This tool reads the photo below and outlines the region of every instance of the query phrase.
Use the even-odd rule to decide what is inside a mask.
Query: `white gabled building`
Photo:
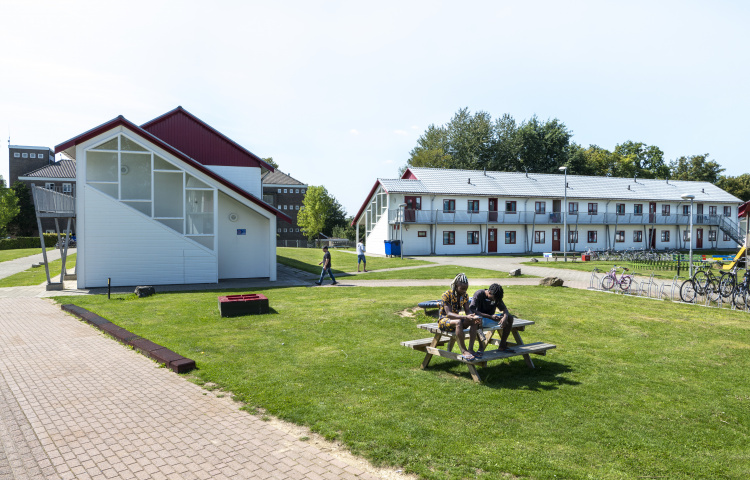
[[[273,167],[183,109],[179,107],[139,127],[121,116],[81,134],[57,146],[54,153],[62,152],[76,161],[77,281],[79,288],[106,286],[110,277],[113,285],[145,285],[215,283],[220,279],[243,278],[265,278],[276,281],[276,218],[289,222],[290,218],[262,200],[261,174]]]
[[[567,190],[564,184],[564,175],[425,168],[408,168],[400,179],[378,179],[352,222],[357,230],[357,238],[366,237],[367,252],[385,254],[385,241],[400,240],[402,253],[406,255],[443,255],[564,251],[562,241],[567,237],[569,252],[597,249],[686,248],[689,237],[690,203],[680,198],[685,194],[694,195],[693,212],[695,239],[693,247],[699,249],[731,249],[745,241],[737,223],[739,199],[708,182],[615,178],[567,175]],[[565,221],[568,229],[567,235],[562,232]],[[563,207],[564,193],[568,204]]]

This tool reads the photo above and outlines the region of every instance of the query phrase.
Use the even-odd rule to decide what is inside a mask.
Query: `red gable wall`
[[[142,125],[142,128],[157,137],[204,165],[255,167],[262,167],[274,172],[274,168],[252,153],[242,147],[181,107],[177,108]]]

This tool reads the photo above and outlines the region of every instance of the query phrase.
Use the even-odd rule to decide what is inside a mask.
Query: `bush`
[[[39,236],[35,237],[20,237],[0,240],[0,250],[6,250],[28,248],[41,248],[41,242]],[[58,234],[44,234],[45,247],[54,247],[58,241]],[[64,239],[66,235],[62,234],[61,237]]]

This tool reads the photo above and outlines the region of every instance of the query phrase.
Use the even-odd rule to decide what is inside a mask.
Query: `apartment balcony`
[[[72,194],[64,193],[55,190],[42,187],[34,186],[32,192],[37,216],[42,217],[75,217],[75,198]]]
[[[563,214],[559,212],[536,213],[532,211],[518,212],[471,211],[417,210],[389,210],[389,224],[466,224],[507,225],[511,224],[546,225],[563,225]],[[689,225],[690,215],[634,214],[599,213],[593,214],[584,213],[572,214],[568,213],[566,222],[571,225]],[[702,215],[694,214],[692,223],[699,225],[718,226],[722,221],[723,215]]]

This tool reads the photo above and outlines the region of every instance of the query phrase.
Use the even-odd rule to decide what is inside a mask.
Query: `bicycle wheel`
[[[744,290],[738,289],[733,292],[732,301],[733,305],[738,309],[745,309],[747,305],[748,299],[748,293]]]
[[[723,275],[720,281],[719,287],[722,297],[727,298],[731,297],[735,289],[735,285],[736,285],[734,276],[730,274],[725,274],[727,275]]]
[[[705,272],[700,270],[695,272],[693,279],[695,283],[695,288],[698,294],[701,295],[705,294],[706,288],[709,282],[709,279]]]
[[[706,294],[711,302],[718,302],[719,298],[720,298],[721,294],[718,281],[712,278],[709,282],[706,288]]]
[[[611,290],[614,286],[615,282],[611,275],[606,275],[602,280],[602,281],[601,285],[604,290]]]
[[[680,297],[683,302],[689,303],[693,303],[697,297],[697,293],[695,288],[695,284],[692,279],[689,279],[684,281],[680,288]]]
[[[632,279],[630,276],[623,276],[621,279],[620,286],[621,290],[625,291],[629,289],[631,285]]]

